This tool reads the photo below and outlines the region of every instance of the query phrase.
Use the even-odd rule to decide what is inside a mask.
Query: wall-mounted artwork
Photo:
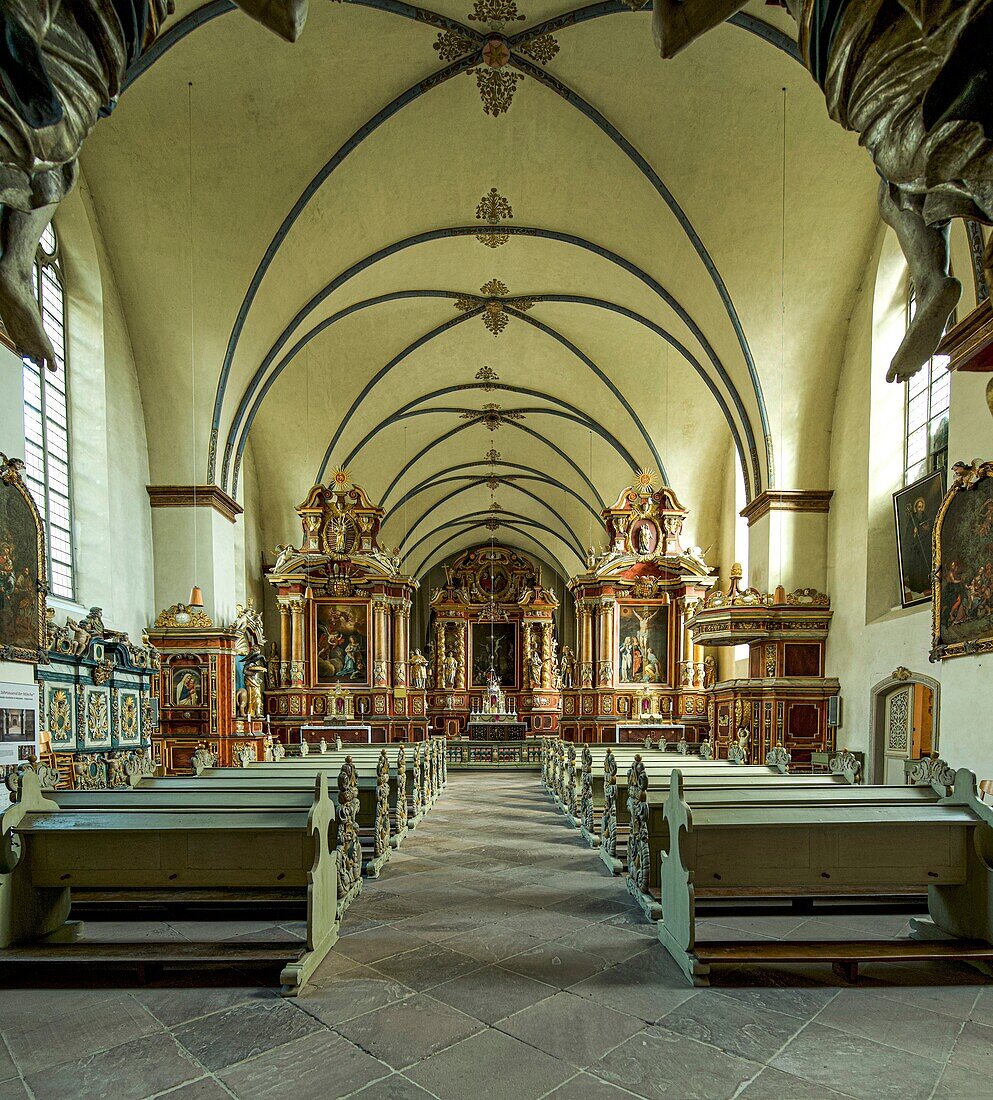
[[[312,660],[314,665],[314,682],[319,685],[349,684],[369,685],[369,673],[368,604],[364,601],[315,601],[314,608]]]
[[[172,690],[171,694],[173,707],[200,707],[204,705],[204,699],[202,675],[200,669],[188,667],[177,667],[172,670]]]
[[[667,682],[667,657],[668,605],[622,604],[619,609],[618,650],[618,680],[619,684],[634,683],[662,684]]]
[[[21,477],[23,463],[0,455],[0,655],[2,659],[37,663],[44,644],[45,594],[46,585],[43,531],[37,508]]]
[[[489,671],[491,667],[495,670],[499,685],[505,688],[514,687],[516,683],[516,627],[514,623],[493,623],[477,622],[471,624],[471,637],[472,687],[487,687]]]
[[[902,607],[910,607],[931,599],[932,538],[934,526],[944,495],[944,471],[938,470],[893,495]]]
[[[939,511],[935,526],[933,573],[932,660],[993,651],[993,461],[974,465],[957,463],[953,468],[953,479]]]

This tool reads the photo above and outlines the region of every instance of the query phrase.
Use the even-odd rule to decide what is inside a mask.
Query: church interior
[[[560,1100],[993,1096],[993,548],[993,0],[765,3],[761,0],[434,0],[144,0],[0,6],[0,1100],[321,1097]]]

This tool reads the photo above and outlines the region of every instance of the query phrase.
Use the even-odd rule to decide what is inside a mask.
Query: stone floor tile
[[[60,1063],[75,1061],[96,1051],[105,1050],[163,1029],[162,1025],[126,993],[122,993],[101,1004],[99,1011],[50,1021],[44,1016],[37,1018],[33,1025],[6,1031],[4,1038],[19,1071],[25,1077]]]
[[[993,1080],[993,1027],[971,1022],[964,1025],[955,1043],[948,1062],[958,1070],[970,1071],[980,1078],[986,1080]],[[920,1050],[925,1053],[931,1053],[931,1031],[930,1026],[924,1033],[926,1037]]]
[[[425,941],[441,942],[463,932],[470,931],[491,921],[489,919],[463,909],[453,909],[443,908],[420,913],[398,921],[394,926],[402,933],[409,933]]]
[[[498,1029],[580,1069],[584,1069],[615,1047],[645,1027],[644,1021],[608,1008],[594,1001],[565,992],[561,992],[500,1021]]]
[[[722,1052],[713,1047],[660,1027],[652,1027],[644,1030],[610,1052],[591,1067],[591,1073],[649,1100],[678,1097],[682,1100],[729,1100],[744,1083],[752,1079],[761,1069],[761,1065]]]
[[[563,989],[580,982],[604,968],[604,960],[599,957],[567,946],[559,942],[551,941],[506,959],[501,964],[504,968],[520,973]]]
[[[368,968],[363,967],[329,979],[308,984],[294,1000],[299,1007],[328,1026],[336,1027],[345,1021],[369,1012],[380,1009],[412,996],[414,990]]]
[[[556,941],[570,947],[598,956],[608,963],[613,964],[622,962],[645,949],[645,942],[643,937],[626,929],[594,922],[579,930],[560,937]]]
[[[723,1051],[752,1061],[765,1063],[804,1026],[804,1021],[796,1017],[753,1006],[711,991],[699,992],[664,1015],[658,1023],[666,1029],[714,1046]]]
[[[553,995],[557,989],[547,984],[497,966],[488,966],[432,988],[431,996],[487,1024],[493,1023]]]
[[[203,1068],[167,1033],[160,1032],[69,1062],[47,1068],[29,1076],[25,1081],[37,1100],[137,1100],[150,1096],[203,1076]]]
[[[426,1091],[401,1073],[394,1074],[370,1085],[353,1094],[356,1100],[431,1100],[432,1094]]]
[[[0,988],[0,1034],[36,1025],[40,1019],[47,1018],[51,1023],[62,1018],[98,1012],[98,1005],[119,995],[119,990],[112,988],[102,988],[98,975],[94,975],[91,988],[47,988],[41,983],[23,988]]]
[[[131,996],[136,1000],[167,1028],[172,1028],[187,1021],[222,1010],[260,1000],[273,1001],[279,996],[273,989],[257,988],[251,986],[230,988],[221,986],[183,986],[144,987],[131,992]]]
[[[587,1073],[580,1073],[546,1095],[545,1100],[624,1100],[634,1095],[626,1090],[621,1089]]]
[[[979,990],[973,985],[925,985],[904,984],[901,980],[902,975],[898,973],[890,976],[891,980],[889,984],[874,983],[871,989],[881,997],[930,1012],[940,1013],[961,1020],[968,1018],[993,1024],[993,1000],[986,1001],[991,1007],[988,1021],[978,1020],[976,1009],[981,1002],[984,994],[993,990]]]
[[[270,1001],[259,1000],[244,1006],[229,1009],[213,1014],[207,1024],[197,1021],[188,1022],[175,1029],[173,1033],[181,1044],[208,1069],[214,1072],[262,1053],[275,1047],[323,1029],[323,1025],[291,1002],[275,998]]]
[[[962,1021],[953,1017],[882,997],[867,989],[842,989],[817,1018],[817,1023],[915,1054],[923,1054],[943,1062],[948,1059],[962,1026]]]
[[[380,973],[413,989],[422,991],[479,968],[479,962],[471,957],[449,949],[441,944],[433,944],[422,949],[391,957],[376,963],[373,969]]]
[[[499,1031],[489,1029],[420,1063],[407,1071],[407,1076],[443,1100],[536,1100],[575,1074],[573,1068]]]
[[[662,947],[657,943],[652,947],[618,965],[610,967],[571,987],[570,991],[580,996],[589,997],[613,1009],[633,1015],[649,1023],[653,1023],[693,995],[695,991],[687,985],[685,978]]]
[[[426,995],[419,995],[345,1022],[336,1030],[358,1046],[395,1069],[401,1069],[444,1049],[482,1029],[479,1021]]]
[[[292,1096],[294,1100],[320,1100],[344,1097],[389,1073],[388,1068],[375,1058],[333,1032],[323,1029],[318,1032],[280,1045],[227,1070],[219,1076],[224,1085],[241,1100],[280,1100]]]
[[[938,1081],[943,1065],[939,1062],[848,1034],[813,1021],[770,1062],[773,1067],[825,1087],[840,1089],[859,1097],[872,1097],[878,1100],[889,1097],[905,1100],[927,1100]]]
[[[970,1019],[978,1023],[993,1026],[993,986],[980,990],[968,1015]]]
[[[0,1035],[0,1083],[14,1077],[18,1076],[18,1070],[9,1052],[2,1035]]]
[[[180,1086],[165,1093],[159,1094],[160,1100],[230,1100],[230,1092],[219,1084],[214,1077],[205,1076],[196,1081]]]
[[[518,914],[503,921],[509,928],[519,930],[529,935],[546,941],[554,939],[585,928],[590,922],[576,917],[547,910],[534,910],[526,914]]]
[[[767,1066],[744,1090],[740,1095],[743,1100],[838,1100],[838,1097],[849,1095],[796,1077]]]
[[[526,950],[540,945],[544,940],[538,937],[528,935],[516,928],[509,927],[504,921],[480,926],[447,939],[443,941],[446,948],[468,955],[481,963],[495,963]]]
[[[392,924],[369,929],[338,941],[333,954],[341,954],[359,963],[370,963],[426,945],[428,941],[402,928],[402,925]]]
[[[657,940],[658,932],[656,923],[648,920],[640,908],[632,907],[625,911],[606,918],[599,923],[624,929],[652,940]]]
[[[30,1100],[29,1095],[24,1084],[20,1078],[15,1077],[4,1081],[0,1081],[0,1100]]]
[[[799,988],[760,984],[761,974],[754,972],[744,975],[741,968],[736,968],[728,974],[740,978],[744,983],[740,987],[723,984],[712,987],[714,992],[755,1008],[767,1009],[804,1020],[809,1020],[819,1013],[838,993],[838,988]]]

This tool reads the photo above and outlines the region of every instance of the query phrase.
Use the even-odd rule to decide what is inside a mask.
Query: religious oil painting
[[[368,606],[365,601],[319,601],[314,604],[313,653],[316,683],[322,685],[346,684],[365,685],[369,683],[369,655]]]
[[[619,683],[638,683],[661,684],[667,681],[667,649],[668,605],[621,604],[619,610],[619,625],[618,640],[619,652],[618,677]]]
[[[37,660],[42,635],[43,607],[39,584],[44,585],[43,565],[39,557],[39,522],[34,506],[21,481],[17,467],[13,462],[3,465],[8,471],[0,488],[0,645],[7,647],[6,659],[23,660]]]
[[[516,624],[499,622],[493,623],[478,622],[471,624],[471,648],[472,687],[484,687],[488,684],[490,668],[495,671],[499,685],[504,688],[516,686]]]
[[[172,705],[178,707],[199,707],[204,705],[202,675],[200,669],[188,667],[174,668],[172,674]]]
[[[945,498],[937,519],[937,532],[934,545],[935,558],[932,656],[937,659],[993,650],[993,462],[973,467],[955,466],[956,479]]]
[[[944,471],[938,470],[893,494],[902,607],[910,607],[931,599],[932,537],[935,522],[944,494]]]

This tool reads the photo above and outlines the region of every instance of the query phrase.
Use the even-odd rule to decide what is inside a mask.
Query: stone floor
[[[708,990],[688,989],[625,892],[548,801],[535,775],[457,773],[430,814],[346,915],[342,939],[302,996],[288,1001],[238,975],[182,977],[139,988],[107,974],[96,989],[0,988],[0,1100],[136,1100],[163,1095],[178,1100],[362,1097],[366,1100],[539,1100],[605,1100],[634,1096],[810,1100],[843,1096],[916,1100],[993,1097],[993,989],[969,968],[867,968],[857,988],[840,988],[827,969],[773,973],[727,972]],[[714,934],[863,937],[899,934],[905,919],[848,917],[819,921],[796,918],[729,918],[711,924]],[[299,927],[242,923],[211,927],[225,937],[267,938],[299,936]],[[150,928],[149,936],[204,936],[204,926],[183,922]]]

